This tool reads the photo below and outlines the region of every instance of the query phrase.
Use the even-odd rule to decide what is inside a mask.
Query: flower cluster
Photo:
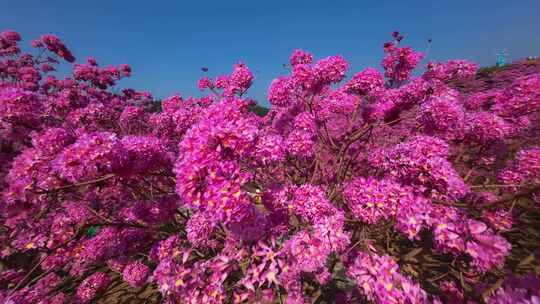
[[[441,198],[451,200],[457,200],[463,197],[469,192],[469,188],[458,174],[452,165],[446,158],[448,152],[448,148],[442,140],[426,136],[419,136],[390,148],[376,151],[370,157],[370,164],[375,168],[381,169],[385,171],[387,175],[398,179],[404,184],[420,186],[418,190],[433,198]]]
[[[508,185],[510,189],[516,191],[519,186],[530,186],[532,187],[540,185],[540,147],[536,146],[518,151],[515,160],[499,174],[499,178],[503,183]]]
[[[505,98],[501,98],[493,107],[494,111],[502,117],[516,117],[525,115],[536,112],[540,110],[540,93],[537,92],[540,87],[540,74],[532,74],[515,80],[509,89],[505,93]]]
[[[372,68],[368,68],[363,71],[356,74],[352,78],[346,85],[346,90],[351,93],[362,95],[366,95],[374,91],[376,91],[382,88],[384,84],[384,79],[380,72]]]
[[[371,177],[367,179],[360,177],[351,182],[344,191],[344,195],[347,199],[349,208],[354,216],[369,224],[375,224],[382,219],[389,219],[395,215],[398,207],[399,199],[399,186],[391,181],[387,180],[383,180],[379,181]]]
[[[0,34],[0,55],[5,56],[10,55],[14,55],[20,52],[20,49],[17,43],[21,40],[21,39],[20,35],[16,32],[12,30],[6,30],[1,33]]]
[[[426,132],[455,132],[463,129],[464,118],[465,116],[463,108],[452,93],[448,92],[439,96],[435,96],[426,102],[422,104],[419,113],[419,121],[426,130]]]
[[[477,112],[467,116],[466,123],[466,136],[472,141],[485,145],[502,139],[510,133],[510,127],[504,119],[490,112]]]
[[[124,77],[129,77],[131,73],[131,69],[127,64],[122,64],[117,67],[111,66],[104,68],[99,68],[97,62],[93,59],[88,59],[89,63],[80,65],[76,64],[74,68],[73,75],[76,80],[92,82],[90,83],[95,86],[99,88],[104,89],[110,86],[114,86],[118,80]]]
[[[508,278],[501,287],[498,288],[493,295],[488,298],[486,302],[490,304],[522,303],[534,303],[540,300],[540,279],[532,274],[527,274],[522,277],[517,277],[513,276]]]
[[[236,64],[235,63],[232,73],[228,75],[219,76],[214,83],[209,77],[204,77],[199,80],[198,84],[198,88],[202,91],[207,90],[222,89],[221,95],[225,97],[229,97],[237,95],[242,96],[250,87],[253,81],[254,77],[252,73],[249,69],[244,63],[241,62]]]
[[[347,268],[348,275],[353,278],[368,300],[380,303],[429,303],[426,293],[419,285],[406,276],[402,275],[399,271],[399,267],[395,261],[390,257],[386,255],[382,256],[365,252],[359,252],[357,256]]]
[[[106,290],[109,283],[109,279],[105,273],[101,272],[96,272],[88,277],[81,283],[77,289],[76,294],[76,302],[81,303],[90,303],[94,299],[101,293]]]
[[[92,179],[104,174],[111,173],[115,164],[121,156],[120,147],[119,142],[116,135],[112,133],[101,132],[99,133],[83,135],[74,143],[62,151],[53,162],[53,167],[60,176],[71,182],[83,181],[85,179]]]
[[[143,285],[146,281],[149,274],[149,267],[144,264],[140,262],[134,262],[124,267],[122,274],[125,281],[129,284],[134,287],[139,287]]]
[[[412,72],[423,58],[423,54],[415,51],[409,47],[400,47],[399,44],[403,38],[403,36],[399,36],[400,39],[396,39],[395,42],[389,42],[385,44],[384,50],[386,54],[381,64],[385,71],[385,76],[391,81],[397,84],[399,84],[410,78]]]
[[[478,68],[476,64],[469,62],[465,60],[451,60],[444,63],[429,63],[427,69],[426,73],[424,73],[423,77],[429,79],[435,79],[446,82],[458,79],[465,79],[473,77],[476,73]]]
[[[32,46],[38,48],[45,48],[69,62],[74,62],[75,58],[70,51],[58,37],[51,34],[47,34],[40,37],[39,39],[32,41]]]

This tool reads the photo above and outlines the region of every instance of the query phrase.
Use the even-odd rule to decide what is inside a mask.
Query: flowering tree
[[[162,101],[162,110],[155,113],[150,94],[129,89],[113,94],[112,86],[132,72],[128,65],[101,67],[94,58],[73,66],[73,74],[61,80],[52,75],[59,60],[75,62],[73,54],[55,35],[45,35],[32,43],[40,55],[21,54],[18,33],[6,30],[0,34],[1,230],[0,300],[7,303],[84,303],[141,298],[167,303],[405,303],[455,303],[485,301],[492,303],[536,303],[539,299],[540,281],[532,271],[540,269],[534,255],[539,253],[540,153],[537,129],[540,106],[540,73],[514,78],[509,85],[463,94],[450,85],[474,78],[477,65],[461,60],[429,64],[420,77],[411,76],[423,55],[400,44],[404,37],[395,31],[392,42],[384,44],[383,73],[370,67],[345,80],[349,66],[341,55],[313,61],[313,55],[298,49],[290,57],[290,74],[276,78],[267,90],[271,111],[262,118],[249,111],[255,101],[245,97],[254,77],[246,65],[238,62],[229,75],[200,79],[199,88],[210,95],[200,98],[170,97]]]

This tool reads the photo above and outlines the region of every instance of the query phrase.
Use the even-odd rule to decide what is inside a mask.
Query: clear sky
[[[540,0],[518,0],[388,1],[320,1],[316,0],[304,1],[210,1],[150,1],[92,0],[88,1],[22,0],[5,0],[0,11],[0,28],[12,28],[24,36],[24,44],[44,33],[55,33],[67,44],[80,62],[93,55],[101,65],[128,63],[133,67],[132,79],[122,81],[122,85],[151,91],[158,99],[178,92],[185,96],[200,94],[196,88],[197,81],[203,74],[200,67],[208,67],[212,76],[229,72],[233,63],[243,60],[256,74],[256,81],[250,95],[266,105],[266,90],[272,79],[285,73],[282,64],[287,62],[290,52],[296,48],[302,48],[314,53],[317,59],[338,53],[350,61],[352,73],[369,66],[378,67],[382,56],[382,46],[392,30],[399,29],[406,37],[403,43],[424,51],[428,37],[434,39],[428,59],[439,60],[458,58],[472,60],[482,65],[492,65],[495,61],[495,53],[504,48],[508,49],[511,59],[540,54]]]

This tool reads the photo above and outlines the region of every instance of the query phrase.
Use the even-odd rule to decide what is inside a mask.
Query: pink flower
[[[280,77],[273,80],[268,91],[268,99],[272,105],[283,107],[289,106],[292,100],[293,88],[292,81],[286,77]]]
[[[199,90],[203,91],[208,88],[209,89],[215,88],[214,87],[214,85],[210,78],[206,77],[204,77],[199,80],[198,85]]]
[[[69,50],[57,36],[51,34],[48,34],[41,36],[40,40],[33,43],[34,47],[46,47],[50,51],[65,59],[67,61],[71,63],[75,61],[75,58]]]
[[[11,30],[4,30],[4,31],[0,33],[0,37],[6,41],[11,42],[17,42],[21,40],[21,38],[19,34],[15,31]]]
[[[423,57],[423,53],[415,52],[411,47],[394,47],[390,45],[385,47],[386,55],[381,64],[385,70],[385,76],[389,79],[399,84],[410,78],[412,72],[416,67],[419,63]]]
[[[89,303],[104,291],[105,291],[109,283],[109,278],[105,273],[101,272],[96,272],[85,279],[78,287],[76,293],[76,301],[79,303]]]
[[[381,89],[384,85],[384,81],[383,77],[380,72],[372,68],[368,68],[363,71],[354,75],[350,81],[345,85],[347,92],[354,94],[363,95],[369,94],[373,91],[377,91]]]
[[[296,48],[291,55],[289,60],[291,65],[294,66],[302,64],[311,64],[313,61],[313,56],[309,53],[303,50],[297,49]]]
[[[314,67],[314,72],[318,80],[324,84],[328,84],[340,82],[344,78],[349,66],[348,62],[341,56],[333,56],[322,59],[317,62]]]
[[[123,278],[130,286],[135,287],[141,287],[145,283],[149,273],[149,267],[144,264],[140,262],[133,262],[135,263],[128,264],[123,270],[122,274]]]

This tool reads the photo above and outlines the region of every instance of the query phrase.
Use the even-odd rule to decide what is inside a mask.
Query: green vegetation
[[[269,108],[264,107],[257,104],[254,104],[250,109],[251,111],[255,113],[259,116],[262,117],[266,115],[269,111]]]
[[[483,76],[487,76],[490,74],[500,71],[502,71],[508,68],[508,64],[507,66],[498,66],[494,65],[496,66],[491,66],[479,68],[477,72],[478,75]]]

